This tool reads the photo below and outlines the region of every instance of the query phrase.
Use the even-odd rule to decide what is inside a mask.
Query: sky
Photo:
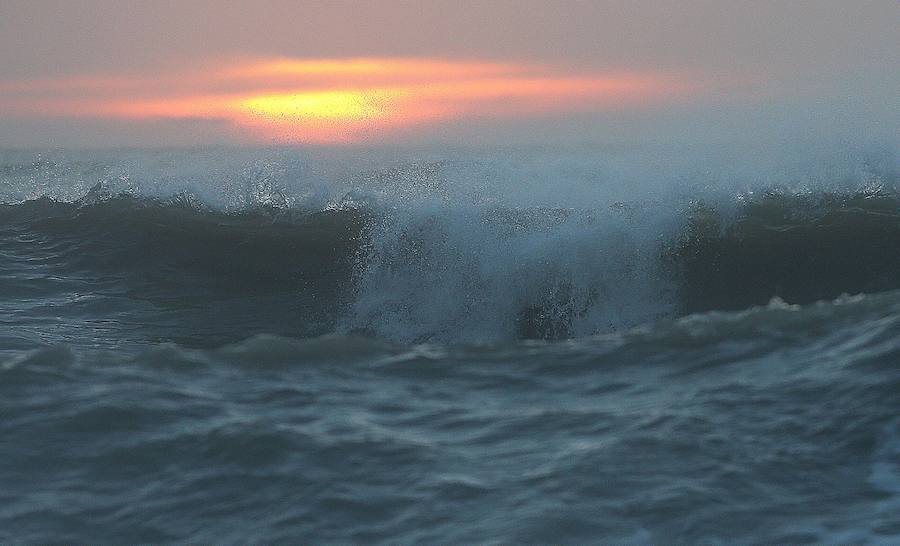
[[[895,142],[900,131],[900,6],[897,0],[726,1],[500,1],[240,1],[0,0],[0,147],[189,146],[215,144],[543,143],[630,143],[684,140],[695,142],[756,138],[837,138]]]

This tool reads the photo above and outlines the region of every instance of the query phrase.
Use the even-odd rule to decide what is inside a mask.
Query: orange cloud
[[[467,117],[522,117],[554,112],[596,111],[630,105],[637,106],[688,95],[697,87],[671,76],[660,74],[602,74],[571,76],[537,65],[421,59],[360,58],[356,59],[280,59],[256,60],[179,73],[141,77],[85,78],[23,82],[0,82],[0,114],[144,119],[155,118],[221,118],[258,138],[302,142],[352,142],[401,128]]]

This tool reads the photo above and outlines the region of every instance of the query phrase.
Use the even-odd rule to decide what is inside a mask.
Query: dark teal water
[[[436,163],[350,173],[344,183],[361,187],[314,205],[283,181],[313,171],[243,172],[254,198],[228,207],[200,194],[147,189],[147,182],[110,181],[110,166],[96,159],[9,162],[0,224],[0,542],[12,544],[263,543],[715,544],[896,543],[900,536],[900,208],[889,173],[846,188],[798,192],[778,188],[742,194],[735,202],[693,191],[683,201],[655,199],[574,203],[508,192],[505,199],[448,198],[440,173],[474,166]],[[410,192],[377,190],[383,178]]]

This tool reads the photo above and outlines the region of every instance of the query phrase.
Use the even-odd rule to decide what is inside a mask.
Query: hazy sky
[[[278,1],[80,1],[0,0],[0,146],[156,145],[287,140],[342,141],[537,142],[541,139],[609,142],[659,138],[706,138],[772,131],[816,131],[891,139],[900,129],[900,11],[899,1],[611,1],[577,2],[537,1],[294,2]],[[379,60],[377,68],[360,70],[346,63],[362,58]],[[309,62],[333,62],[324,68]]]

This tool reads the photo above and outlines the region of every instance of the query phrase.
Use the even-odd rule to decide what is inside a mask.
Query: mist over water
[[[892,542],[898,535],[898,291],[900,287],[900,163],[891,146],[704,147],[695,146],[234,149],[3,152],[0,156],[0,403],[2,446],[0,539],[15,542],[473,542],[575,543],[599,539],[618,543],[723,542],[803,543]]]

